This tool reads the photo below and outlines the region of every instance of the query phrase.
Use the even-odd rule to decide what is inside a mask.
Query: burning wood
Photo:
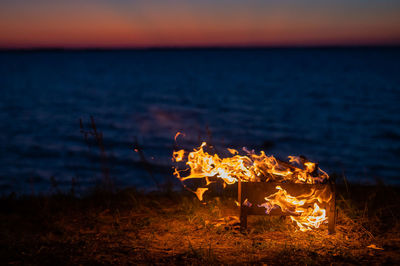
[[[209,185],[217,179],[223,180],[225,186],[239,182],[239,190],[238,195],[239,199],[241,226],[247,227],[247,215],[288,215],[301,231],[306,231],[318,227],[329,220],[329,233],[334,233],[335,213],[335,198],[334,187],[327,173],[320,169],[317,164],[309,161],[304,157],[289,156],[289,163],[279,160],[272,156],[267,156],[262,150],[258,155],[253,151],[244,150],[247,155],[240,155],[237,150],[229,149],[230,157],[222,158],[215,154],[211,154],[206,151],[207,145],[204,141],[200,147],[188,153],[183,150],[173,151],[173,161],[185,163],[189,168],[182,170],[175,168],[175,175],[187,189],[185,181],[191,179],[205,179],[205,185],[193,191],[201,201]]]

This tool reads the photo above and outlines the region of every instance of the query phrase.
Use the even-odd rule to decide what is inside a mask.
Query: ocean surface
[[[90,115],[94,117],[98,131],[102,132],[110,175],[118,187],[135,186],[146,189],[155,187],[133,145],[136,137],[156,178],[161,182],[172,175],[171,156],[177,130],[186,134],[178,138],[177,146],[191,150],[205,140],[210,140],[223,155],[226,148],[265,150],[267,154],[283,158],[289,155],[303,155],[319,163],[320,168],[331,174],[345,175],[351,183],[373,183],[380,180],[388,184],[400,184],[400,48],[342,48],[335,49],[176,50],[114,51],[46,51],[0,52],[0,193],[47,193],[56,190],[84,190],[95,186],[102,178],[99,150],[92,137],[86,142],[80,128],[79,119],[89,130]]]

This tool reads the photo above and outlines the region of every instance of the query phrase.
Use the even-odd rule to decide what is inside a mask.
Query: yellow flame
[[[230,153],[234,155],[238,154],[238,151],[234,149],[228,148],[227,149]]]
[[[200,178],[204,178],[207,186],[218,178],[223,180],[225,185],[233,184],[239,181],[244,182],[271,182],[269,181],[311,184],[321,183],[330,178],[325,172],[318,168],[316,164],[295,156],[289,156],[289,163],[278,160],[273,156],[267,156],[262,150],[258,155],[252,151],[243,156],[235,149],[229,149],[230,157],[222,158],[215,154],[211,154],[205,151],[208,143],[204,142],[199,147],[188,153],[183,150],[173,151],[173,159],[177,162],[184,162],[188,166],[187,170],[175,170],[173,174],[183,182],[189,179]],[[302,231],[306,231],[312,228],[318,228],[321,224],[327,220],[326,211],[321,204],[328,202],[325,191],[314,190],[306,195],[294,196],[290,195],[282,187],[276,186],[277,192],[265,198],[266,202],[259,207],[266,207],[267,214],[274,208],[281,208],[282,211],[290,214],[291,219],[295,222]],[[199,188],[194,192],[200,200],[203,200],[203,194],[208,188]]]
[[[173,160],[176,160],[174,161],[179,162],[183,160],[184,155],[185,151],[184,150],[180,150],[178,151],[174,151],[173,154]]]
[[[280,162],[275,157],[266,155],[262,150],[259,155],[251,153],[246,156],[242,156],[238,155],[236,150],[232,149],[228,149],[233,156],[226,158],[221,158],[216,154],[212,155],[204,151],[207,144],[204,141],[199,148],[194,150],[188,154],[186,163],[190,169],[190,174],[184,177],[178,173],[176,176],[183,181],[189,179],[194,178],[215,177],[223,179],[228,184],[232,184],[240,180],[244,182],[269,181],[278,181],[276,182],[288,181],[296,183],[301,183],[312,184],[321,182],[329,177],[327,174],[318,168],[319,172],[319,176],[312,176],[310,170],[315,168],[315,163],[307,162],[304,169]],[[178,162],[184,160],[184,150],[173,151],[173,158]]]
[[[305,162],[304,164],[306,168],[306,171],[311,173],[312,172],[315,170],[316,164],[311,162]]]
[[[291,220],[295,222],[301,231],[307,231],[320,226],[323,222],[327,221],[326,210],[320,207],[317,202],[321,203],[330,201],[330,198],[326,198],[326,195],[330,194],[323,190],[312,189],[310,193],[301,195],[296,197],[289,195],[287,191],[279,186],[276,186],[277,192],[265,198],[266,202],[260,205],[260,207],[265,207],[267,215],[273,208],[280,208],[284,214],[289,212]]]

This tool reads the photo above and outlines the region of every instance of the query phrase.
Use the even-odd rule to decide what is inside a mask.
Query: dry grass
[[[89,264],[267,264],[327,264],[400,263],[400,225],[398,217],[398,191],[392,188],[382,187],[355,187],[352,191],[343,190],[338,199],[338,215],[337,234],[328,236],[326,224],[319,229],[305,233],[297,231],[289,219],[266,217],[249,217],[249,229],[245,232],[240,232],[234,224],[217,225],[217,218],[238,215],[232,198],[212,198],[205,206],[192,196],[185,193],[144,195],[133,190],[127,190],[114,194],[98,192],[84,198],[79,199],[72,196],[58,195],[47,197],[3,198],[1,202],[0,225],[1,225],[0,250],[1,261],[10,264],[64,265]],[[371,243],[384,250],[368,248]]]

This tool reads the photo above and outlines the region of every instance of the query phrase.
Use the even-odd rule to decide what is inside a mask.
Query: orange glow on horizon
[[[335,13],[327,15],[300,10],[294,16],[291,12],[275,11],[267,15],[241,11],[241,9],[215,12],[210,14],[209,10],[195,10],[189,7],[177,9],[172,7],[164,10],[156,6],[147,7],[140,10],[134,9],[127,11],[108,5],[96,3],[96,6],[81,4],[77,6],[65,4],[61,5],[50,4],[40,7],[34,6],[12,10],[0,10],[0,47],[18,48],[41,47],[64,47],[68,48],[91,47],[151,47],[174,46],[180,47],[191,46],[258,46],[325,45],[400,44],[400,16],[396,16],[397,12],[388,13],[386,17],[378,20],[371,20],[369,15],[365,15],[357,20],[344,20]]]

